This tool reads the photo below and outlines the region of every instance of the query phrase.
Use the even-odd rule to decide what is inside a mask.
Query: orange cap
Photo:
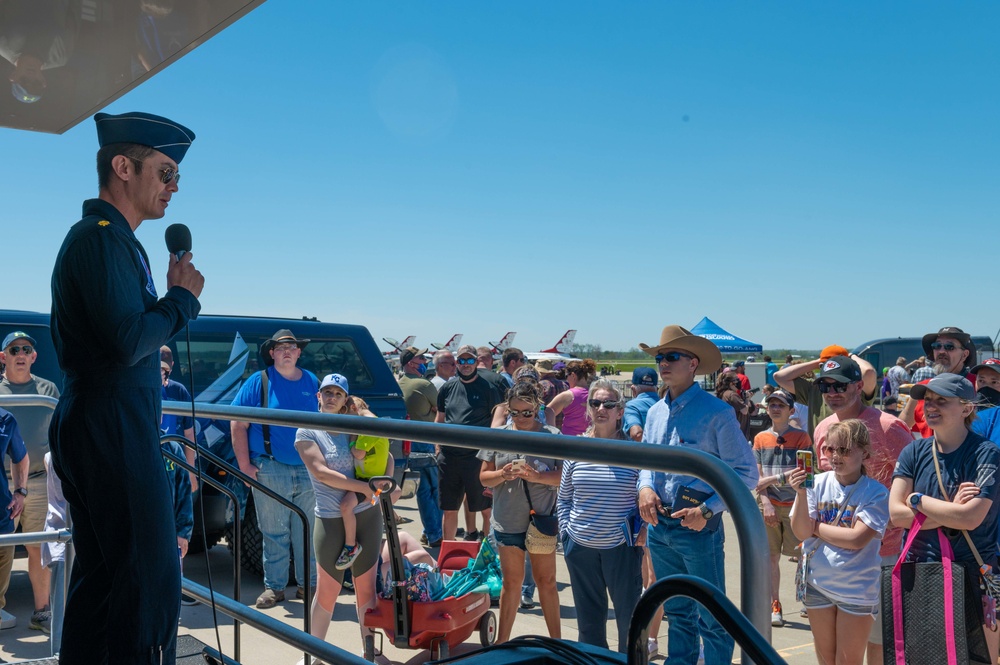
[[[849,351],[844,347],[837,345],[829,345],[822,350],[820,357],[821,360],[825,361],[832,357],[839,356],[849,357],[850,355]]]

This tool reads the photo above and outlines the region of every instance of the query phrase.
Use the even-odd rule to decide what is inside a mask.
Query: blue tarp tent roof
[[[697,325],[690,329],[691,333],[706,338],[712,342],[724,353],[762,353],[763,349],[762,345],[753,343],[733,335],[705,316]]]

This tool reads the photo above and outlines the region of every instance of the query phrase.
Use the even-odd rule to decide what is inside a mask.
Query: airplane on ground
[[[565,361],[575,358],[570,353],[577,330],[568,330],[552,348],[535,353],[525,353],[524,355],[527,360],[531,362],[538,360],[546,359],[556,361]]]
[[[432,343],[431,346],[437,350],[447,350],[455,353],[461,344],[463,334],[459,333],[453,335],[445,344]]]
[[[382,354],[387,362],[398,361],[400,353],[407,347],[413,345],[416,338],[415,335],[410,335],[398,342],[392,338],[383,338],[384,341],[394,348],[389,351],[384,351]]]

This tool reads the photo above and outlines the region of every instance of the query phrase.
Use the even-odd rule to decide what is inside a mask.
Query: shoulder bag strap
[[[261,371],[261,408],[268,408],[269,378],[266,368]],[[265,454],[272,458],[272,451],[270,437],[269,424],[262,424],[262,429]]]
[[[936,475],[940,490],[945,500],[950,500],[944,484],[941,472],[935,437],[932,441],[932,452]],[[961,530],[961,531],[974,556],[982,574],[985,575],[990,569],[985,564],[966,529]],[[949,550],[951,549],[949,542]]]

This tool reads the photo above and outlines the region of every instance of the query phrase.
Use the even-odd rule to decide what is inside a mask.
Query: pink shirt
[[[570,389],[573,394],[573,402],[562,411],[563,419],[561,431],[563,435],[575,436],[583,433],[589,426],[589,418],[587,414],[587,397],[589,392],[587,388],[578,386]]]
[[[873,407],[866,407],[858,417],[868,428],[871,441],[871,457],[864,462],[865,473],[889,489],[895,464],[900,452],[914,439],[906,425],[898,418]],[[818,423],[815,429],[814,438],[819,456],[818,468],[822,471],[831,470],[831,465],[822,450],[829,427],[841,420],[835,413]],[[880,556],[888,556],[898,554],[901,548],[903,530],[892,526],[890,522],[886,529],[880,550]]]

